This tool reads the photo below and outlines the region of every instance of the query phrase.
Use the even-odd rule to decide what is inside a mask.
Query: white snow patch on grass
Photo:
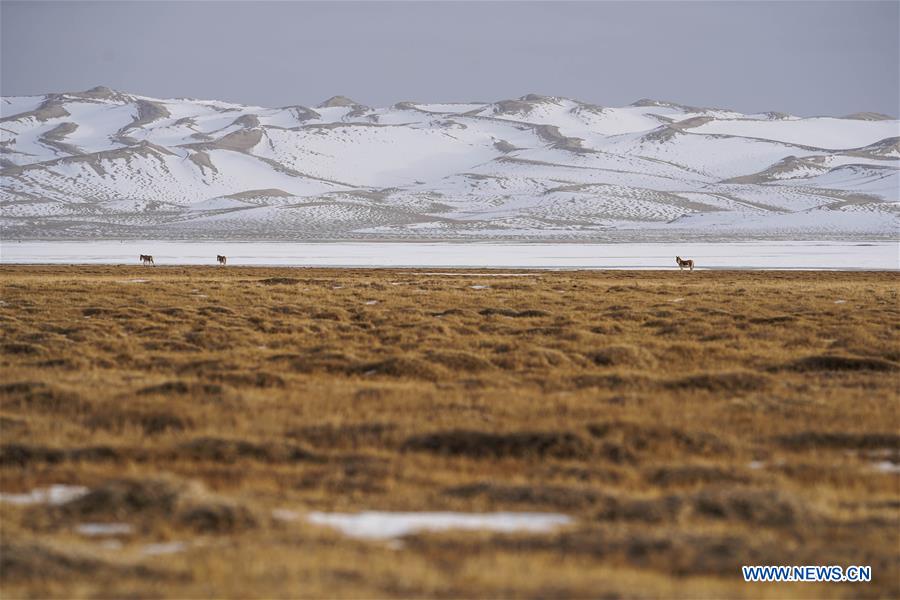
[[[401,537],[425,531],[435,532],[453,530],[478,531],[491,531],[507,533],[521,532],[544,533],[552,531],[559,527],[571,524],[574,520],[567,515],[551,513],[523,513],[507,512],[485,513],[437,512],[393,512],[368,511],[357,513],[335,513],[311,512],[306,517],[308,522],[331,527],[348,536],[363,539],[379,539],[384,540]]]
[[[85,495],[89,492],[88,488],[81,486],[75,486],[63,484],[56,484],[41,488],[37,488],[26,493],[17,494],[15,493],[0,493],[0,502],[22,505],[43,504],[60,505]]]
[[[873,467],[879,472],[887,474],[900,474],[900,464],[894,462],[890,460],[884,460],[873,463]]]
[[[129,524],[125,523],[84,523],[76,526],[76,531],[82,535],[94,537],[99,536],[128,535],[133,531],[133,527]]]

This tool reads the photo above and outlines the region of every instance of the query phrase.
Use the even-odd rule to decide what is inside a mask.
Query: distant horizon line
[[[412,100],[401,100],[382,106],[365,104],[342,94],[333,95],[315,105],[297,104],[288,104],[280,106],[265,106],[260,104],[240,102],[218,98],[203,98],[188,96],[175,96],[149,95],[127,91],[103,85],[97,85],[86,90],[70,91],[59,91],[30,94],[12,94],[0,93],[0,98],[45,97],[57,95],[73,95],[93,93],[110,93],[161,100],[180,100],[206,102],[222,102],[247,107],[272,108],[285,108],[296,106],[307,108],[324,108],[330,103],[336,100],[343,100],[353,105],[368,108],[391,108],[403,104],[423,105],[430,104],[481,104],[488,105],[506,101],[536,102],[545,99],[562,99],[600,108],[613,108],[636,107],[643,105],[669,106],[690,109],[727,111],[748,115],[780,114],[803,118],[852,118],[858,115],[869,115],[888,118],[883,120],[900,120],[898,116],[877,111],[861,110],[839,116],[831,114],[816,114],[804,115],[777,110],[766,110],[751,112],[745,112],[735,109],[718,106],[702,106],[665,99],[644,97],[627,104],[620,106],[590,102],[567,96],[540,94],[532,92],[519,96],[490,101],[482,100],[432,100],[428,101]]]

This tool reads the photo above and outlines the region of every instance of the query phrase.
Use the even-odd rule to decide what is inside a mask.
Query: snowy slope
[[[98,87],[88,91],[0,99],[0,232],[4,239],[97,238],[207,239],[412,239],[629,240],[786,238],[801,239],[897,238],[900,208],[900,121],[866,112],[842,118],[803,118],[777,113],[754,114],[646,100],[624,107],[603,107],[566,98],[534,95],[494,102],[448,103],[400,102],[390,107],[372,108],[338,95],[315,107],[291,106],[270,108],[191,99],[156,99]]]

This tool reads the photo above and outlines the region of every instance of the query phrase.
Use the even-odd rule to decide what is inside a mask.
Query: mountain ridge
[[[896,238],[900,200],[900,122],[885,115],[858,113],[844,117],[801,117],[775,112],[750,114],[644,98],[624,107],[601,106],[558,96],[532,94],[496,102],[430,103],[403,101],[386,108],[370,107],[344,96],[333,96],[313,108],[300,105],[268,108],[212,100],[152,98],[98,86],[87,91],[3,98],[0,102],[0,231],[6,239],[40,239],[156,237],[162,239],[288,239],[607,240],[684,238],[711,239],[801,239]],[[240,197],[254,197],[252,205],[235,201]],[[278,190],[271,198],[256,192]]]

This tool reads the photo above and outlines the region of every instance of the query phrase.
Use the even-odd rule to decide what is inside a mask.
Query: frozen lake
[[[459,268],[659,269],[675,269],[675,255],[694,259],[698,269],[746,269],[899,270],[898,242],[808,242],[662,243],[584,244],[572,243],[402,243],[380,242],[338,243],[118,241],[70,241],[66,242],[0,242],[0,264],[138,264],[138,254],[152,254],[157,265],[215,265],[217,253],[227,255],[229,266],[388,267]]]

